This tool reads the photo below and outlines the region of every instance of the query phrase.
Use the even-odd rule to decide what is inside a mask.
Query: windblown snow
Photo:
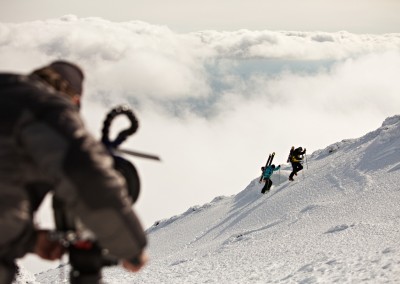
[[[282,170],[272,175],[273,187],[268,194],[262,195],[257,172],[244,190],[233,196],[225,197],[221,196],[202,206],[193,206],[181,215],[157,222],[148,229],[150,263],[139,273],[131,275],[118,266],[102,270],[105,283],[308,283],[400,283],[400,187],[398,182],[400,178],[400,115],[386,119],[380,128],[358,139],[344,140],[317,151],[308,156],[303,169],[292,183],[287,180],[291,169],[289,164],[282,165]],[[62,283],[68,276],[68,266],[34,275],[38,283]],[[218,197],[218,187],[214,192]],[[284,156],[288,153],[275,153]]]

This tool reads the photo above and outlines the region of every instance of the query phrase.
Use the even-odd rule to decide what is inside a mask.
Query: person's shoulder
[[[20,75],[12,73],[0,73],[0,83],[1,85],[6,84],[11,84],[16,83],[20,81],[21,81],[21,77],[25,77]]]
[[[13,90],[14,95],[13,98],[17,100],[21,98],[18,96],[23,94],[25,98],[30,97],[26,95],[28,94],[32,95],[41,92],[46,92],[45,90],[40,88],[37,83],[29,78],[28,76],[10,73],[0,73],[0,88],[4,91],[9,90]]]
[[[51,92],[51,89],[49,88],[39,80],[30,76],[12,73],[0,73],[0,85],[4,86],[5,85],[14,86],[18,87],[19,86],[29,87],[33,89],[36,89],[47,92]]]

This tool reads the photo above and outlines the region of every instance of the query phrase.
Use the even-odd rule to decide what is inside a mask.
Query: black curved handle
[[[136,132],[139,126],[138,120],[133,112],[129,107],[125,105],[121,105],[114,108],[108,113],[105,120],[103,124],[102,134],[102,138],[101,140],[103,144],[110,148],[116,148],[130,136]],[[111,141],[109,137],[109,132],[112,121],[119,115],[126,115],[129,120],[131,124],[129,128],[122,130],[115,139],[116,140]]]

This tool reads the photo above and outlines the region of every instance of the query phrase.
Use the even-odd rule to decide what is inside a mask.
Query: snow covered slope
[[[141,273],[129,274],[117,267],[104,269],[103,274],[106,283],[332,283],[400,283],[400,188],[398,184],[400,177],[400,115],[386,119],[381,128],[357,139],[347,140],[331,145],[308,156],[308,168],[297,175],[295,182],[287,182],[291,167],[283,164],[282,170],[271,176],[274,184],[270,192],[264,196],[259,193],[262,187],[256,176],[243,191],[231,197],[218,197],[208,204],[193,207],[181,215],[157,222],[148,231],[150,242],[149,251],[151,262]],[[35,275],[39,283],[55,283],[58,270]],[[276,153],[283,156],[288,153]],[[215,188],[216,197],[219,189]]]

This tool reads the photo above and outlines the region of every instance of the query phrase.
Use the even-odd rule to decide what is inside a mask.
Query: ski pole
[[[154,160],[161,161],[161,160],[158,156],[150,154],[145,153],[141,153],[136,151],[124,149],[113,148],[114,151],[126,154],[143,158],[150,159]]]
[[[305,158],[307,170],[308,170],[308,165],[307,154],[305,154]]]
[[[280,172],[280,167],[279,170],[279,184],[280,182],[280,177],[281,179]]]

